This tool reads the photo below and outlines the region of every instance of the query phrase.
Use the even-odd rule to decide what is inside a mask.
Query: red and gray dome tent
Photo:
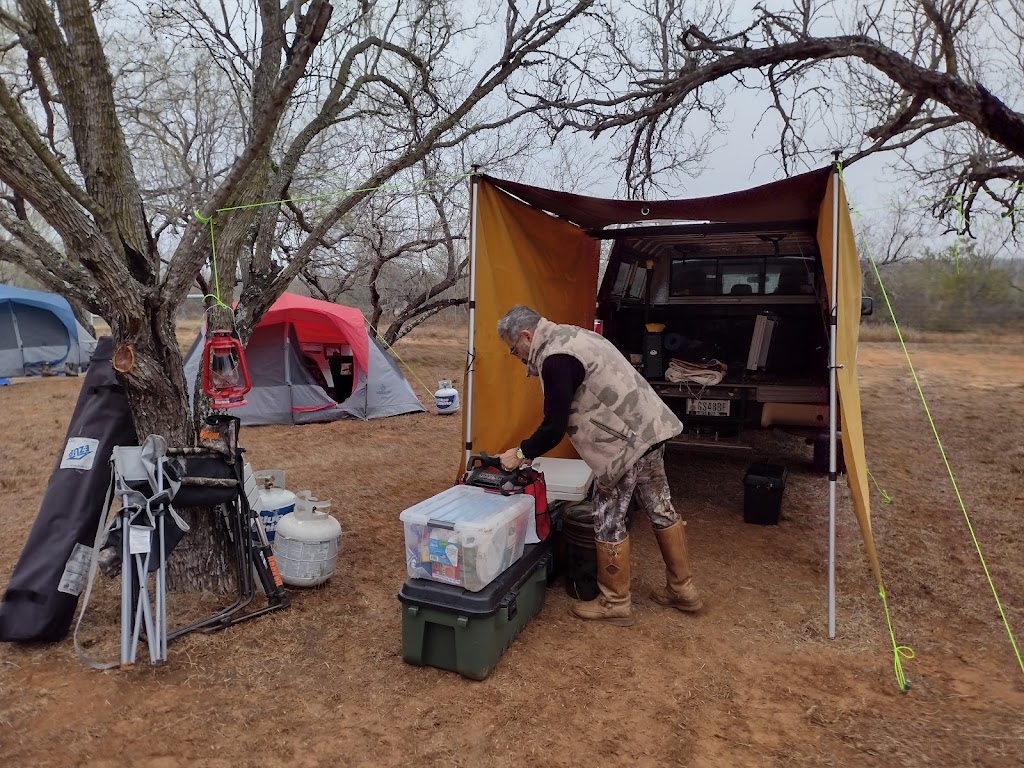
[[[247,425],[316,423],[348,418],[369,419],[426,411],[390,355],[369,335],[361,312],[357,309],[285,292],[266,312],[246,345],[246,360],[252,384],[244,405],[231,410]],[[202,331],[186,357],[185,372],[190,387],[194,387],[201,363],[204,336]]]
[[[87,367],[97,342],[82,325],[78,323],[67,300],[59,295],[0,284],[0,377],[39,375],[46,365],[58,372],[70,363],[76,371]]]

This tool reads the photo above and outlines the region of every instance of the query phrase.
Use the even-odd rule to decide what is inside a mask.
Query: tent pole
[[[289,350],[290,346],[289,327],[289,322],[282,323],[283,341],[282,351],[284,359],[284,365],[285,381],[288,392],[289,418],[290,423],[294,424],[295,405],[290,366],[290,357]]]
[[[22,370],[21,375],[28,375],[26,364],[24,345],[17,319],[17,315],[14,308],[15,306],[15,301],[9,301],[8,306],[9,312],[17,346],[20,353]]]
[[[475,355],[475,307],[477,263],[478,217],[478,180],[479,166],[474,165],[470,176],[471,206],[470,278],[469,293],[469,329],[465,402],[466,416],[465,422],[466,428],[465,465],[468,469],[472,448],[473,382]]]
[[[830,337],[829,358],[829,499],[828,562],[828,638],[834,640],[836,636],[836,509],[837,463],[836,449],[837,415],[837,360],[836,355],[838,310],[837,301],[838,293],[839,257],[838,248],[839,184],[838,165],[839,157],[837,151],[835,159],[836,166],[833,172],[831,288],[829,326]]]

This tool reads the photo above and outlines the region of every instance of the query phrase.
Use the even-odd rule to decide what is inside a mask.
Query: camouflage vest
[[[614,486],[626,471],[651,447],[680,433],[684,426],[615,346],[599,334],[571,325],[557,325],[542,318],[534,333],[527,364],[539,372],[546,358],[553,354],[569,354],[584,365],[585,376],[572,401],[568,423],[567,434],[579,455],[594,470],[599,487],[606,490]]]

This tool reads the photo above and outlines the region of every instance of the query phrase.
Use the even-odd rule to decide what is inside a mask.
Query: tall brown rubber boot
[[[620,542],[611,542],[595,541],[597,561],[597,577],[600,593],[598,597],[591,601],[575,603],[570,609],[570,614],[580,619],[601,621],[621,626],[631,626],[634,622],[630,592],[630,543],[628,537]]]
[[[685,612],[696,612],[703,607],[702,599],[694,584],[691,576],[685,539],[684,521],[680,520],[664,529],[655,529],[656,538],[666,565],[666,587],[662,590],[652,592],[652,598],[661,605],[672,607]]]

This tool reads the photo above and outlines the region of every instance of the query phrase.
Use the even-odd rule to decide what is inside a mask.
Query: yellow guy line
[[[869,258],[902,348],[922,404],[948,474],[982,567],[992,593],[1019,666],[1024,674],[1024,662],[990,573],[965,505],[956,482],[955,477],[937,430],[935,423],[911,358],[903,335],[896,319],[895,314],[875,260],[869,252]],[[897,666],[900,647],[895,647],[895,640],[893,640],[897,655]],[[880,592],[884,599],[884,588]]]

